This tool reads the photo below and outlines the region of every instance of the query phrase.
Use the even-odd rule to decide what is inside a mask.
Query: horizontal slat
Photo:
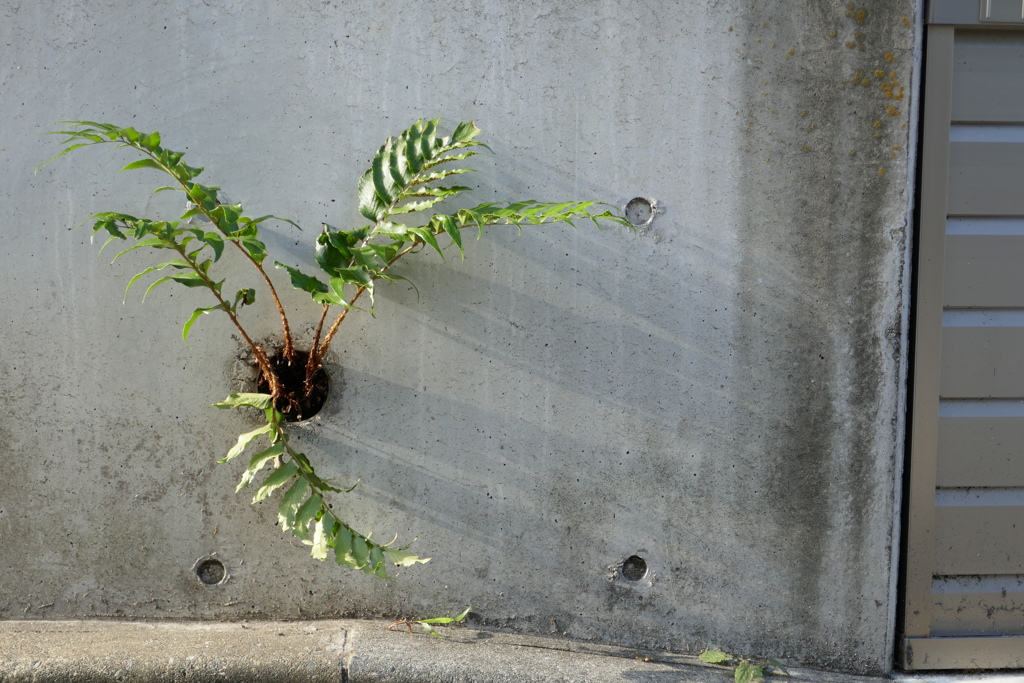
[[[950,144],[949,186],[947,208],[949,215],[997,216],[1006,215],[1024,215],[1024,192],[1019,191],[1024,184],[1024,143],[1004,143],[956,142]]]
[[[903,668],[907,670],[973,669],[1024,668],[1024,637],[972,637],[952,638],[936,637],[932,638],[908,638],[904,640]]]
[[[1021,266],[1024,261],[1024,236],[975,236],[948,235],[946,239],[945,262],[944,305],[952,307],[975,308],[1019,307],[1024,306],[1024,270]]]
[[[983,37],[977,32],[961,33],[954,52],[952,115],[953,121],[978,122],[1015,122],[1024,119],[1024,34],[1018,31],[999,31]],[[977,3],[963,3],[974,5],[973,11],[977,14]]]
[[[1024,441],[1024,418],[940,418],[936,485],[940,487],[993,487],[1024,486],[1024,454],[1020,451]]]
[[[940,487],[993,487],[1024,486],[1024,454],[1020,451],[1024,441],[1024,418],[940,418],[936,485]]]
[[[939,417],[962,418],[987,418],[1024,417],[1024,400],[1019,399],[1011,400],[975,400],[967,399],[957,400],[950,399],[940,401],[939,410]]]
[[[1024,235],[1024,218],[1016,217],[1007,218],[999,217],[961,217],[947,219],[947,226],[946,231],[947,235],[1015,235],[1020,236]]]
[[[1024,328],[952,327],[943,329],[942,336],[940,394],[943,398],[1013,398],[1024,397]]]
[[[1024,545],[1024,506],[942,507],[936,506],[935,511],[935,562],[933,571],[935,575],[998,574],[1024,574],[1024,553],[1020,553]]]
[[[935,593],[931,618],[931,636],[980,636],[1003,635],[1024,635],[1024,593]]]

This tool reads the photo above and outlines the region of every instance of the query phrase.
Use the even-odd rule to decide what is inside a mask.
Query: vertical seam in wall
[[[926,0],[915,0],[915,31],[912,64],[911,91],[913,99],[908,134],[907,199],[905,209],[905,222],[901,290],[900,352],[897,389],[896,461],[894,465],[893,488],[894,513],[892,520],[888,611],[885,644],[886,671],[891,673],[895,660],[895,652],[897,616],[900,597],[899,588],[900,561],[903,550],[902,543],[903,489],[906,466],[906,443],[909,385],[910,325],[911,297],[913,290],[913,244],[917,226],[914,222],[916,204],[919,128],[922,112],[923,41],[926,16]]]
[[[351,649],[350,644],[349,629],[346,628],[342,630],[341,665],[341,674],[340,679],[341,683],[348,683],[349,679],[349,670],[351,655]]]

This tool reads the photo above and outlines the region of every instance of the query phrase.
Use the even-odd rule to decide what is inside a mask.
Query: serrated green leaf
[[[404,133],[406,149],[406,161],[409,171],[414,174],[418,174],[422,170],[423,162],[421,145],[422,127],[423,123],[422,120],[418,120]]]
[[[381,546],[374,545],[369,548],[368,559],[365,565],[361,566],[361,570],[368,575],[375,576],[379,578],[389,578],[386,573],[385,560]]]
[[[462,243],[461,234],[458,223],[453,217],[446,215],[437,215],[432,219],[432,224],[436,225],[447,234],[448,234],[452,241],[457,247],[463,259],[465,258],[465,254]]]
[[[252,457],[247,468],[243,473],[235,491],[236,493],[249,486],[259,472],[267,463],[280,456],[284,453],[284,444],[279,442],[272,445],[268,448],[258,453]],[[282,471],[283,467],[278,467],[274,472]],[[265,495],[270,495],[271,490]],[[259,502],[255,498],[253,502]]]
[[[140,145],[147,150],[155,152],[159,147],[160,141],[160,134],[156,131],[144,135],[139,142]]]
[[[453,142],[465,143],[471,141],[480,134],[481,130],[473,121],[459,123],[452,135]]]
[[[159,238],[149,238],[141,241],[132,246],[117,253],[110,263],[112,263],[118,260],[121,256],[134,250],[147,247],[160,248],[171,248],[171,246],[166,239]]]
[[[290,530],[295,526],[297,513],[310,489],[308,481],[304,478],[300,477],[296,481],[283,496],[279,508],[278,519],[282,530]]]
[[[397,207],[391,210],[390,215],[398,215],[408,213],[412,213],[426,210],[443,201],[447,197],[434,197],[414,202],[410,202]]]
[[[309,524],[314,521],[324,506],[322,499],[318,494],[314,493],[298,508],[295,516],[293,532],[295,536],[299,538],[305,543],[311,543],[309,532]]]
[[[365,567],[369,559],[369,548],[366,538],[358,534],[354,534],[352,545],[352,553],[354,560],[353,566],[358,569]]]
[[[218,461],[218,463],[225,463],[242,453],[250,442],[255,438],[262,434],[267,434],[272,427],[268,424],[257,429],[239,436],[236,443],[229,451],[226,456]],[[216,404],[214,404],[218,407],[229,407]]]
[[[161,270],[168,267],[185,268],[191,267],[188,263],[180,259],[177,259],[153,266],[149,267],[132,277],[125,289],[123,303],[125,303],[129,292],[133,285],[141,278],[149,273]]]
[[[192,272],[179,275],[173,275],[166,278],[190,288],[207,286],[206,281],[196,272]]]
[[[122,168],[119,172],[146,168],[150,168],[162,171],[165,170],[158,162],[150,158],[146,158],[128,164]]]
[[[382,219],[386,210],[386,206],[378,195],[375,188],[372,168],[364,173],[360,178],[357,185],[358,206],[360,213],[370,221],[376,222]]]
[[[419,227],[415,228],[409,228],[409,232],[419,238],[419,240],[429,245],[444,259],[444,255],[432,231],[426,227]]]
[[[144,302],[150,292],[157,287],[162,284],[171,280],[171,277],[162,277],[152,283],[146,290],[142,299],[143,304]]]
[[[388,169],[394,185],[394,191],[400,196],[401,191],[407,188],[413,176],[409,169],[406,154],[406,142],[407,130],[391,145],[390,152],[387,159],[389,168]]]
[[[425,167],[429,160],[433,160],[437,144],[435,137],[437,125],[440,119],[434,119],[429,121],[424,125],[422,134],[420,138],[420,148],[424,162]]]
[[[257,491],[253,498],[253,503],[257,503],[267,498],[276,490],[287,483],[291,478],[297,474],[297,465],[292,461],[278,467],[270,474]]]
[[[767,661],[771,666],[778,670],[783,674],[787,676],[791,675],[789,671],[786,666],[782,664],[779,660],[772,658],[768,658]]]
[[[252,393],[232,393],[225,399],[217,403],[213,404],[213,407],[224,409],[242,406],[247,406],[257,408],[263,410],[272,407],[272,398],[270,394]]]
[[[461,614],[456,617],[440,617],[420,620],[417,622],[423,624],[432,623],[443,624],[460,623],[464,620],[471,610],[471,607],[467,607]]]
[[[267,255],[266,245],[261,241],[252,237],[246,237],[238,240],[238,242],[252,258],[256,263],[261,265]]]
[[[732,660],[731,656],[724,652],[719,650],[709,650],[700,654],[697,658],[704,662],[712,664],[721,664]]]
[[[335,520],[333,516],[326,512],[322,516],[315,524],[312,542],[311,554],[314,559],[321,560],[326,560],[329,550],[329,546],[330,532],[332,531]]]
[[[201,315],[208,314],[213,311],[218,310],[225,310],[225,306],[223,303],[208,307],[203,307],[195,309],[183,328],[182,333],[183,342],[187,345],[187,339],[194,323]]]
[[[372,162],[372,172],[375,191],[383,204],[388,207],[397,200],[398,192],[394,180],[391,176],[388,159],[392,152],[393,139],[389,138],[375,155]]]
[[[398,550],[385,549],[385,554],[388,560],[397,566],[406,567],[419,563],[425,563],[429,562],[431,558],[420,558],[414,554]]]
[[[763,671],[760,667],[753,664],[748,660],[744,659],[738,664],[734,673],[734,678],[736,683],[753,683],[757,681],[763,681]]]
[[[334,553],[337,564],[356,568],[355,559],[352,553],[353,532],[346,525],[342,524],[335,537]]]
[[[218,261],[222,254],[224,247],[224,239],[220,234],[213,232],[203,232],[201,237],[199,238],[211,248],[214,252],[214,261]]]
[[[274,264],[276,267],[285,269],[288,273],[290,277],[292,285],[297,289],[313,294],[330,292],[328,286],[315,277],[303,273],[296,268],[289,266],[275,260]]]
[[[351,254],[346,247],[344,251],[338,249],[332,242],[329,234],[325,231],[318,236],[314,254],[316,263],[322,270],[335,277],[337,269],[349,266],[351,259]]]

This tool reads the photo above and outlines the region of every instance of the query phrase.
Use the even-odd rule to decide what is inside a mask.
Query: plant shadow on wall
[[[234,393],[214,406],[221,408],[247,408],[261,411],[266,424],[240,435],[221,463],[241,455],[248,447],[262,441],[266,447],[251,457],[235,491],[255,485],[254,504],[279,494],[278,524],[310,547],[313,558],[324,560],[332,553],[337,563],[386,579],[388,562],[401,567],[429,561],[392,542],[381,544],[354,529],[339,517],[328,494],[350,493],[356,486],[343,488],[318,476],[310,458],[291,442],[290,424],[313,416],[326,399],[329,380],[322,361],[349,313],[367,305],[372,315],[377,281],[408,281],[393,269],[400,259],[429,247],[444,257],[444,249],[454,245],[463,256],[463,231],[475,229],[479,239],[485,227],[533,225],[605,220],[632,227],[623,217],[595,202],[542,203],[532,200],[488,203],[450,213],[432,213],[430,209],[470,188],[436,182],[472,170],[449,165],[475,155],[480,129],[472,122],[461,122],[449,137],[438,137],[438,120],[419,121],[380,147],[357,185],[358,209],[368,224],[342,231],[325,224],[315,242],[315,261],[322,273],[313,276],[277,260],[273,265],[286,271],[294,288],[307,292],[321,309],[310,348],[296,349],[285,308],[264,266],[269,250],[260,235],[261,224],[274,219],[299,227],[294,221],[269,215],[251,219],[240,204],[223,203],[217,187],[195,182],[204,169],[184,164],[183,154],[162,147],[160,135],[89,121],[68,121],[69,129],[51,133],[64,136],[64,149],[41,166],[79,148],[103,144],[134,148],[143,156],[121,170],[153,169],[171,177],[171,184],[154,190],[184,192],[190,208],[175,221],[156,220],[115,212],[93,214],[93,234],[106,233],[107,242],[131,240],[135,243],[117,253],[114,260],[137,249],[156,249],[170,258],[145,268],[129,280],[124,296],[145,277],[159,272],[142,297],[166,282],[205,291],[214,303],[194,309],[181,329],[186,344],[192,327],[203,315],[224,313],[245,342],[260,370],[256,393]],[[227,249],[237,249],[252,266],[274,304],[283,331],[281,348],[266,349],[253,339],[242,322],[244,309],[256,302],[256,287],[228,288],[216,273],[216,265]],[[396,221],[429,215],[429,219],[410,225]]]

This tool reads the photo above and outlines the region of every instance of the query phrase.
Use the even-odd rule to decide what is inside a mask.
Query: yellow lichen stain
[[[897,145],[892,145],[892,149],[897,151],[901,151],[902,149],[902,145]]]
[[[881,79],[885,77],[885,73],[884,71],[879,69],[874,71],[874,77],[878,79]]]
[[[811,148],[808,146],[804,145],[803,147],[802,145],[802,151],[807,152],[811,151]]]
[[[848,106],[849,105],[853,103],[853,101],[852,99],[848,99],[847,102]]]
[[[757,44],[758,43],[761,43],[761,39],[756,39]]]
[[[851,151],[849,154],[850,157],[855,157],[857,154],[857,152],[855,151]]]
[[[874,40],[873,38],[868,38],[866,42],[869,44],[873,45],[875,41]]]
[[[887,173],[887,171],[884,167],[878,169],[878,175],[883,176]]]
[[[861,81],[861,85],[868,86],[872,83],[871,82],[869,78],[863,78]]]
[[[862,24],[867,17],[868,13],[866,9],[862,8],[857,10],[853,17],[858,24]]]
[[[905,27],[909,28],[911,27],[911,23],[906,15],[901,18],[902,23]]]
[[[852,42],[846,42],[845,45],[847,48],[851,48],[851,49],[856,47],[856,43]]]
[[[896,107],[890,104],[888,105],[886,110],[886,114],[891,117],[898,117],[900,114],[900,110]]]
[[[860,42],[864,41],[865,37],[865,33],[856,33],[854,36],[855,40],[856,40]]]
[[[834,29],[833,29],[828,32],[828,36],[831,37],[836,37],[837,35],[837,31]]]
[[[795,49],[791,49],[787,51],[787,53],[790,57],[791,56],[795,55],[796,50]]]
[[[882,122],[881,120],[877,120],[872,123],[874,128],[881,128],[882,126]]]
[[[754,126],[754,122],[753,121],[749,121],[747,125],[750,127]]]
[[[800,112],[800,116],[805,116],[808,114],[808,110],[803,110]]]
[[[773,48],[777,47],[776,46],[776,43],[772,43],[770,47]]]
[[[763,160],[767,163],[771,161],[771,158],[769,157],[767,157]]]
[[[812,130],[816,128],[816,124],[814,123],[813,123],[809,125],[807,129],[808,131]]]
[[[883,93],[885,98],[889,99],[893,99],[898,101],[904,99],[904,88],[895,77],[895,73],[890,73],[890,80],[880,84],[880,89]]]
[[[890,154],[890,157],[894,159],[898,157],[898,154],[894,152]]]
[[[895,58],[893,53],[891,52],[886,52],[884,56],[885,61],[889,62],[893,62]]]
[[[906,128],[906,123],[902,123],[904,124],[901,124],[901,128],[904,129]]]
[[[730,25],[728,28],[728,32],[732,32],[734,31],[734,27]]]

